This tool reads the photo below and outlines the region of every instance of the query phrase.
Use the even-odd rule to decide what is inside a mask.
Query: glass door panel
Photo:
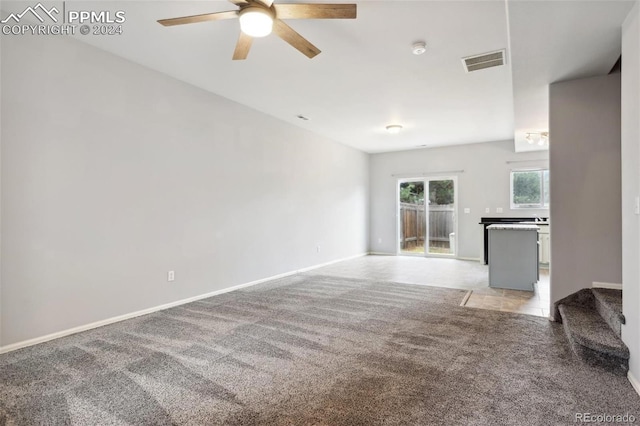
[[[400,254],[425,254],[426,226],[425,197],[425,182],[421,180],[419,181],[407,181],[399,183],[399,250]]]
[[[456,208],[455,203],[455,181],[452,179],[428,179],[428,254],[455,255],[455,241],[456,219],[455,212]]]

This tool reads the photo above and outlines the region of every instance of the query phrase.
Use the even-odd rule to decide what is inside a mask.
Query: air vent
[[[471,72],[493,67],[505,65],[506,61],[505,56],[505,49],[496,51],[483,54],[462,58],[463,65],[466,72]]]

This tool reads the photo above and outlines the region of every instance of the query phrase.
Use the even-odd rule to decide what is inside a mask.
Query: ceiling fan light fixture
[[[247,59],[254,38],[266,36],[274,32],[276,36],[310,59],[321,53],[318,48],[292,28],[281,19],[355,19],[357,15],[357,4],[350,4],[342,3],[336,4],[314,3],[309,4],[301,3],[276,3],[272,0],[228,0],[239,8],[239,9],[157,20],[160,25],[167,26],[190,24],[209,21],[216,21],[234,19],[238,18],[240,22],[240,32],[232,57],[234,61]]]
[[[273,24],[273,17],[269,10],[259,7],[247,7],[240,11],[239,18],[241,30],[244,33],[252,37],[263,37],[268,35],[272,32]]]

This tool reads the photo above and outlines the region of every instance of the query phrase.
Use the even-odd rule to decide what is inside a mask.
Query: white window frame
[[[544,184],[544,172],[549,172],[548,168],[529,168],[527,169],[517,169],[511,170],[510,175],[510,201],[511,209],[520,210],[524,209],[535,210],[549,210],[549,204],[545,204],[545,195],[550,190]],[[541,182],[540,183],[541,191],[540,195],[541,203],[534,205],[523,205],[514,203],[514,177],[515,173],[522,173],[524,172],[542,172],[540,175]]]

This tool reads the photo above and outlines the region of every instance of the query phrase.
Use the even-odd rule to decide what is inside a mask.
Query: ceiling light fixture
[[[412,53],[415,55],[421,55],[425,53],[426,51],[426,43],[424,42],[417,42],[413,44],[412,49]]]
[[[541,146],[544,146],[549,144],[549,132],[527,132],[525,138],[525,139],[528,143],[532,145],[536,143]]]
[[[390,125],[386,126],[386,130],[391,134],[398,134],[403,128],[403,126],[398,124],[392,124],[394,125]]]
[[[251,6],[245,8],[240,11],[239,18],[241,30],[244,33],[252,37],[263,37],[268,35],[272,32],[273,24],[273,15],[270,10],[260,7]]]

